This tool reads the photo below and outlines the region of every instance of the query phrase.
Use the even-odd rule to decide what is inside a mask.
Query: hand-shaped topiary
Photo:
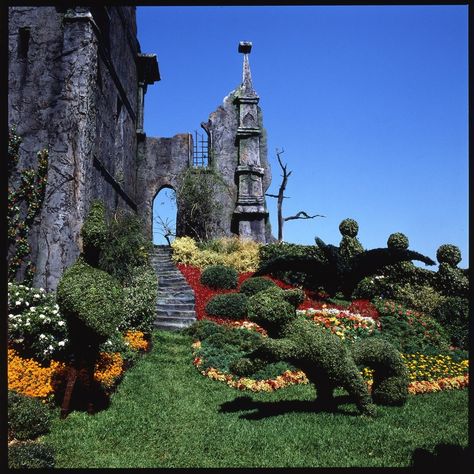
[[[259,347],[249,355],[251,360],[272,362],[283,360],[302,370],[315,386],[317,393],[317,400],[323,407],[333,407],[333,390],[340,386],[347,390],[359,409],[363,414],[374,415],[375,411],[367,386],[360,373],[354,358],[342,341],[329,331],[296,314],[295,306],[289,303],[285,298],[285,291],[280,289],[269,289],[249,298],[249,319],[263,327],[267,332],[269,338],[263,338]],[[361,345],[356,360],[365,362],[375,370],[376,402],[391,404],[404,402],[406,398],[408,381],[399,353],[387,342],[381,341],[374,345]],[[252,365],[244,362],[238,364],[241,370]],[[384,353],[389,354],[385,358]]]

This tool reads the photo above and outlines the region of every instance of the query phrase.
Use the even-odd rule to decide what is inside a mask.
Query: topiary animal
[[[346,346],[337,336],[296,313],[296,305],[287,302],[295,297],[282,289],[271,288],[249,298],[249,319],[267,330],[268,337],[261,340],[260,344],[247,358],[236,365],[242,370],[252,371],[254,364],[259,365],[263,362],[285,361],[302,370],[310,381],[316,386],[318,404],[325,408],[330,408],[334,406],[333,392],[336,387],[343,387],[354,401],[361,413],[373,416],[376,411],[367,387],[359,371],[358,362],[365,363],[375,370],[374,381],[374,402],[381,404],[404,404],[407,395],[408,379],[400,354],[387,342],[382,340],[361,343],[353,355]]]
[[[351,257],[341,254],[338,247],[326,244],[316,236],[316,243],[324,255],[325,261],[303,256],[277,257],[263,264],[253,276],[259,276],[287,270],[306,273],[313,287],[323,286],[329,294],[333,295],[340,291],[348,299],[357,285],[364,277],[373,275],[379,270],[388,265],[392,265],[401,261],[419,260],[428,265],[434,265],[435,262],[428,257],[411,250],[396,248],[380,248],[364,251]]]

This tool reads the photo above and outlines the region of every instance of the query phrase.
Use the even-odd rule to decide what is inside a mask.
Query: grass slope
[[[374,419],[358,416],[355,405],[347,402],[341,390],[339,410],[333,413],[313,411],[314,388],[310,386],[294,386],[271,393],[238,392],[222,384],[202,377],[191,364],[190,338],[179,334],[157,331],[154,335],[154,349],[128,371],[113,397],[109,408],[92,416],[81,412],[72,412],[66,420],[55,419],[51,433],[44,438],[55,447],[57,452],[57,467],[68,468],[118,467],[125,468],[156,467],[289,467],[410,466],[414,450],[421,447],[433,453],[438,444],[453,444],[465,447],[468,441],[468,391],[462,390],[412,396],[405,407],[379,407],[379,416]]]

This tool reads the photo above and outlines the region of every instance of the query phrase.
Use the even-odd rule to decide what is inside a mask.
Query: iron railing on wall
[[[209,167],[209,140],[207,134],[205,135],[199,133],[195,130],[194,142],[193,146],[192,167]]]

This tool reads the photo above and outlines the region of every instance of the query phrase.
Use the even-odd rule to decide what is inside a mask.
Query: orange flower
[[[124,338],[126,342],[132,349],[137,351],[142,350],[146,351],[149,347],[149,342],[145,339],[143,331],[128,331],[124,334]]]

